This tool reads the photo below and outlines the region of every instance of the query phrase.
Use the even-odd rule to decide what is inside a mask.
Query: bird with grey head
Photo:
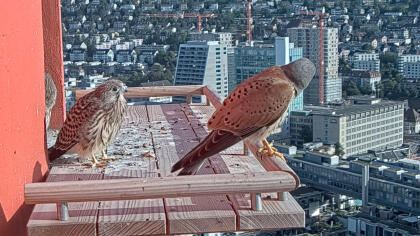
[[[283,123],[287,114],[287,110],[293,99],[297,96],[308,86],[314,75],[316,70],[314,64],[306,58],[303,58],[283,66],[274,66],[247,79],[237,86],[216,110],[208,121],[207,126],[211,133],[172,167],[172,172],[180,170],[179,175],[188,175],[195,174],[207,158],[243,140],[262,147],[258,151],[264,155],[271,157],[274,155],[284,159],[283,155],[276,150],[266,139],[266,138]]]

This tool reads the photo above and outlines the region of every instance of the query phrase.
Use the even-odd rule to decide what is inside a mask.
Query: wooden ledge
[[[146,87],[129,87],[127,92],[125,93],[124,97],[129,98],[139,98],[152,97],[175,96],[186,96],[199,95],[203,95],[203,88],[207,86],[199,85],[189,85],[187,86],[168,86]],[[76,100],[80,99],[83,96],[92,91],[93,90],[75,90],[75,96]]]
[[[69,181],[37,183],[25,184],[25,204],[31,204],[73,202],[124,200],[183,197],[221,195],[232,194],[250,193],[281,192],[290,191],[294,189],[296,184],[294,178],[286,172],[265,172],[261,173],[231,174],[181,176],[171,177],[147,178],[138,178],[107,180]]]

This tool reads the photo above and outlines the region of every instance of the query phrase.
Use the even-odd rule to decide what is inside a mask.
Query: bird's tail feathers
[[[66,153],[66,150],[63,150],[55,148],[55,146],[53,146],[48,149],[48,158],[50,162],[55,160],[59,158],[61,156]]]
[[[182,168],[182,171],[177,175],[192,175],[196,173],[203,163],[205,159],[220,152],[229,147],[241,141],[241,137],[237,136],[230,132],[221,130],[214,130],[199,144],[174,165],[173,166],[171,172],[174,172]]]

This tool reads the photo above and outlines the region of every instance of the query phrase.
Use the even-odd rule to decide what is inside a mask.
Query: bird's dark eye
[[[115,92],[118,90],[117,86],[116,88],[115,86],[112,90]]]

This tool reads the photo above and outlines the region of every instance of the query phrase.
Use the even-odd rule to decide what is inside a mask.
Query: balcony
[[[207,104],[173,104],[129,106],[123,126],[115,142],[108,149],[108,154],[118,159],[104,168],[92,168],[65,159],[58,163],[54,163],[45,183],[27,184],[25,190],[25,201],[29,204],[37,203],[27,224],[29,235],[117,235],[162,235],[265,230],[275,230],[304,227],[304,211],[288,192],[295,189],[299,184],[299,179],[289,167],[278,158],[263,158],[257,154],[255,145],[248,143],[240,143],[210,158],[199,171],[198,175],[177,177],[170,173],[171,166],[202,140],[207,135],[206,122],[220,102],[216,96],[206,86],[170,86],[166,87],[152,87],[130,88],[126,98],[169,96],[186,96],[188,102],[192,96],[205,95],[207,99]],[[87,91],[78,91],[75,98],[79,98]],[[68,213],[63,213],[62,206],[68,207]],[[68,214],[68,218],[63,220],[63,214]]]

